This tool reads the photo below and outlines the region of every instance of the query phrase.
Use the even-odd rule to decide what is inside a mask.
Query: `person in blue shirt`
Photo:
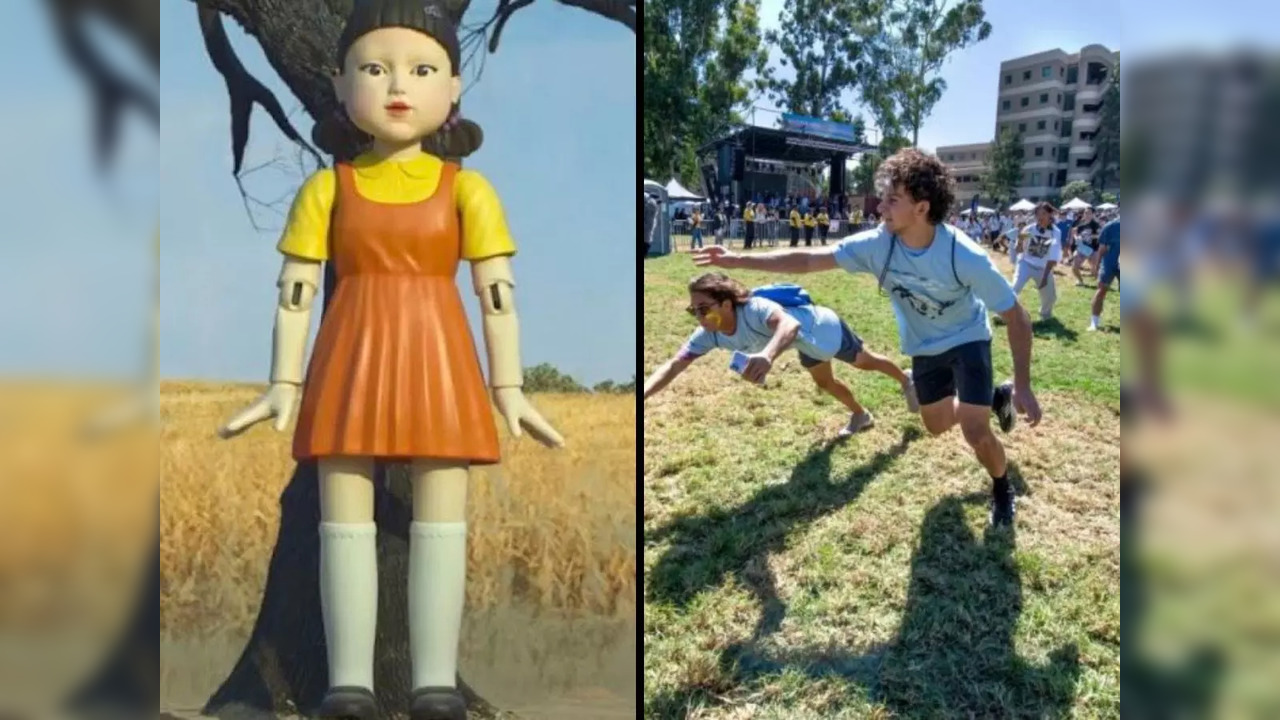
[[[801,365],[807,370],[818,387],[838,400],[850,410],[851,418],[839,435],[846,437],[873,427],[874,417],[854,397],[850,389],[833,376],[832,360],[839,360],[862,370],[881,372],[901,385],[910,413],[919,410],[910,376],[890,360],[867,349],[857,334],[831,309],[817,305],[784,307],[770,299],[752,296],[749,290],[739,282],[720,273],[706,273],[692,280],[689,286],[690,304],[686,310],[695,317],[699,326],[673,358],[656,369],[645,382],[644,401],[663,389],[693,362],[715,349],[736,350],[750,355],[742,376],[749,381],[762,383],[780,354],[793,346],[798,352]]]
[[[992,479],[991,523],[998,527],[1012,525],[1015,510],[1004,447],[991,429],[990,416],[994,411],[1004,432],[1012,430],[1016,412],[1024,413],[1031,426],[1038,425],[1042,414],[1031,386],[1032,328],[1030,318],[987,253],[966,235],[942,223],[955,201],[953,182],[940,160],[911,147],[886,158],[877,172],[882,224],[829,248],[778,251],[744,256],[713,247],[694,254],[695,265],[794,274],[839,269],[876,276],[881,290],[887,292],[896,316],[903,353],[912,356],[912,373],[924,426],[936,437],[957,425]],[[989,310],[1004,318],[1013,357],[1014,379],[994,388]]]
[[[1100,326],[1100,318],[1104,305],[1105,298],[1111,285],[1119,276],[1120,232],[1120,221],[1118,217],[1105,225],[1099,233],[1099,253],[1101,257],[1097,288],[1092,303],[1089,331],[1097,331]]]

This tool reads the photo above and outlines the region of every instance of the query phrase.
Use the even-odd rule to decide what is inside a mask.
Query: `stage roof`
[[[724,144],[740,144],[748,157],[804,163],[817,163],[829,161],[833,154],[843,153],[852,155],[877,150],[876,146],[857,144],[778,129],[747,126],[698,148],[699,155],[710,152]]]

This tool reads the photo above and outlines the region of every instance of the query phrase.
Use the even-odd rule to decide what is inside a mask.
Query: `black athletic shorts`
[[[842,339],[840,348],[834,358],[851,364],[855,361],[863,346],[863,342],[857,334],[853,332],[847,324],[841,321]],[[801,366],[808,369],[829,361],[817,359],[799,352]]]
[[[993,400],[994,389],[991,356],[991,344],[989,340],[966,343],[934,356],[916,356],[912,358],[912,376],[920,406],[925,406],[956,395],[962,403],[989,407]]]

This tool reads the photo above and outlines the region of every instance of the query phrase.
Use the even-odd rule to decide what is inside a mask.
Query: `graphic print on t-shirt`
[[[1028,230],[1028,239],[1026,251],[1027,255],[1041,260],[1045,259],[1048,255],[1053,245],[1054,239],[1053,227],[1041,228],[1038,226],[1031,226]]]
[[[939,319],[945,310],[955,304],[957,300],[939,301],[929,293],[940,293],[948,289],[945,285],[916,274],[895,271],[886,279],[892,281],[889,286],[890,294],[900,299],[920,315],[929,319]]]

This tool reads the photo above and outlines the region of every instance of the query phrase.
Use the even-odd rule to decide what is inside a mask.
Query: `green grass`
[[[1046,418],[1035,430],[1022,425],[1004,439],[1020,498],[1015,536],[985,531],[989,479],[957,431],[929,439],[891,379],[840,365],[835,372],[878,417],[875,429],[839,444],[832,440],[848,416],[836,402],[813,387],[793,352],[783,356],[761,390],[733,376],[724,353],[704,357],[646,405],[644,416],[645,613],[645,718],[889,718],[1118,717],[1120,673],[1119,534],[1119,322],[1113,297],[1102,319],[1111,332],[1086,333],[1092,292],[1059,275],[1058,322],[1037,325],[1032,378]],[[889,300],[877,292],[874,278],[834,272],[794,278],[733,271],[748,286],[794,279],[847,320],[871,348],[909,366],[901,355]],[[698,271],[685,253],[644,263],[645,374],[670,357],[693,329],[685,285]],[[993,353],[998,378],[1012,371],[1004,329],[996,326]],[[1034,289],[1026,289],[1023,304],[1038,308]]]

